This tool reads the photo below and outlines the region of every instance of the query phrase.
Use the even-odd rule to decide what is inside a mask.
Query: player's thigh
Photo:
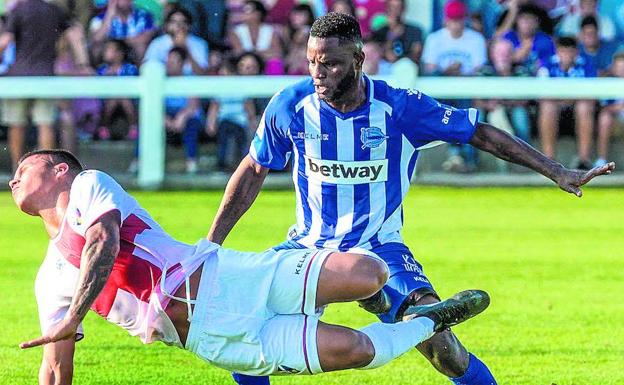
[[[317,335],[320,322],[318,317],[301,314],[293,314],[291,315],[277,315],[266,322],[260,333],[260,338],[265,359],[270,365],[270,374],[314,374],[322,372],[317,343]]]
[[[382,290],[386,293],[391,302],[391,308],[388,312],[378,315],[381,321],[387,323],[392,323],[398,321],[402,317],[402,313],[411,303],[415,296],[418,297],[430,294],[437,297],[435,290],[425,274],[421,264],[417,262],[409,249],[405,245],[397,243],[383,245],[382,247],[375,249],[375,253],[386,263],[389,269],[389,278]]]
[[[306,249],[279,249],[277,253],[277,262],[274,268],[274,277],[269,290],[267,302],[267,307],[276,314],[304,314],[313,315],[320,314],[320,310],[316,307],[317,297],[317,288],[321,271],[326,260],[333,251],[328,250]]]

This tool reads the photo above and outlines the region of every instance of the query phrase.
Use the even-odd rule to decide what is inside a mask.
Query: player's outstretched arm
[[[610,162],[603,166],[596,167],[588,171],[567,169],[559,163],[549,158],[522,140],[488,124],[478,123],[476,131],[470,142],[474,146],[507,161],[522,165],[532,169],[551,179],[563,190],[581,198],[582,194],[581,187],[597,176],[609,174],[615,169],[615,162]]]
[[[248,154],[241,162],[231,177],[228,183],[218,211],[207,236],[208,240],[221,245],[234,226],[255,200],[270,169],[257,164]]]
[[[71,385],[73,378],[73,360],[75,348],[75,339],[67,339],[45,345],[43,351],[43,358],[39,373],[39,385]]]
[[[119,211],[113,210],[103,215],[87,229],[85,236],[85,244],[83,248],[81,259],[80,275],[72,302],[65,317],[42,337],[20,344],[20,348],[28,348],[68,339],[74,339],[78,327],[84,318],[87,312],[105,285],[112,269],[114,261],[119,251],[120,231],[121,220]]]

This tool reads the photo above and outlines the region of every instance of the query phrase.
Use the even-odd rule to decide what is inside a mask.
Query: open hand
[[[565,191],[574,194],[579,197],[583,196],[580,187],[584,185],[597,176],[610,174],[615,168],[615,162],[610,162],[602,166],[595,167],[587,171],[583,170],[567,170],[559,177],[557,182],[560,188]]]
[[[20,344],[20,348],[25,349],[43,345],[71,338],[75,338],[79,322],[73,320],[68,318],[64,318],[61,322],[54,327],[49,330],[46,334],[40,337]]]

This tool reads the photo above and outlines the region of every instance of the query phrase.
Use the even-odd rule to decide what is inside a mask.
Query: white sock
[[[375,350],[375,355],[372,361],[367,365],[360,369],[371,369],[379,367],[402,355],[421,342],[430,338],[434,333],[433,329],[434,323],[431,319],[424,317],[420,317],[407,321],[399,322],[392,324],[374,323],[359,330],[368,336],[372,343]]]

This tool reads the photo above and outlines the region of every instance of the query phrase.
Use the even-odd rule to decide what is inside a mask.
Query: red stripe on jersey
[[[133,213],[124,220],[120,229],[120,250],[116,258],[109,278],[102,291],[95,301],[91,308],[105,318],[109,313],[119,289],[129,292],[140,301],[148,302],[154,287],[160,278],[162,271],[159,267],[145,260],[133,255],[135,237],[151,227]],[[56,247],[63,256],[67,260],[76,268],[80,268],[80,260],[86,239],[77,233],[66,223],[59,238],[56,242]]]
[[[149,302],[149,298],[156,283],[160,278],[162,270],[148,261],[133,255],[135,247],[134,243],[136,236],[147,230],[152,228],[133,213],[125,219],[120,229],[120,250],[114,262],[113,269],[105,286],[102,291],[93,304],[92,309],[105,318],[109,313],[119,289],[123,290],[130,293],[139,300],[145,302]]]

